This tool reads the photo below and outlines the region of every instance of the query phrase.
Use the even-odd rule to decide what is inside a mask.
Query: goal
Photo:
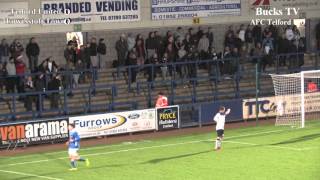
[[[305,127],[305,121],[309,119],[315,119],[320,118],[320,94],[319,90],[320,80],[320,70],[316,70],[314,71],[303,71],[299,73],[289,74],[271,74],[273,82],[275,94],[274,107],[275,112],[276,110],[276,125],[286,125],[294,127],[303,128]]]

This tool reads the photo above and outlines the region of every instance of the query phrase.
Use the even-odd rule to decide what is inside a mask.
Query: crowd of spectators
[[[264,27],[260,25],[251,26],[242,24],[237,29],[232,25],[228,27],[224,37],[224,42],[215,42],[214,30],[210,27],[206,28],[198,27],[198,29],[191,28],[185,29],[179,27],[174,31],[168,31],[163,36],[157,31],[150,32],[145,41],[143,34],[137,34],[135,37],[131,32],[127,36],[123,33],[115,44],[118,60],[112,64],[115,66],[138,65],[136,68],[130,68],[130,82],[134,83],[136,80],[137,73],[142,72],[148,75],[147,80],[150,82],[158,76],[165,80],[170,76],[177,74],[182,78],[186,78],[190,79],[196,77],[198,68],[208,69],[210,75],[218,78],[223,75],[227,79],[233,78],[236,72],[244,70],[242,64],[248,62],[255,63],[259,62],[261,71],[266,71],[266,66],[271,66],[277,62],[279,66],[287,66],[291,69],[295,69],[296,72],[304,63],[305,39],[299,35],[301,34],[296,26],[274,26],[272,25]],[[224,48],[222,52],[217,52],[215,43],[224,43]],[[150,66],[143,69],[138,66],[144,64],[156,64],[155,69]],[[201,63],[202,60],[213,60],[208,63]],[[187,64],[182,62],[199,62],[193,64],[191,63]],[[176,66],[169,65],[178,62]]]
[[[244,70],[242,64],[248,62],[255,63],[259,62],[261,71],[265,71],[267,66],[274,65],[276,59],[280,66],[288,66],[292,69],[297,69],[304,64],[305,39],[300,36],[300,32],[296,26],[275,26],[247,25],[243,24],[236,28],[232,25],[227,28],[223,42],[216,42],[214,31],[211,27],[185,28],[179,27],[173,31],[167,31],[164,35],[157,31],[152,31],[147,35],[130,33],[121,35],[114,45],[117,55],[117,60],[113,62],[113,67],[123,67],[134,64],[136,68],[127,68],[131,83],[135,83],[138,72],[147,76],[148,83],[159,77],[165,81],[171,76],[183,79],[197,78],[197,72],[199,68],[208,70],[210,76],[220,80],[221,76],[229,79],[234,77],[235,73]],[[32,37],[25,48],[17,39],[10,44],[3,38],[0,45],[0,91],[10,93],[54,91],[46,95],[31,95],[19,96],[19,100],[25,102],[25,106],[28,111],[33,110],[32,102],[36,104],[36,109],[39,110],[44,98],[49,98],[51,108],[59,108],[59,89],[70,89],[77,87],[79,83],[85,82],[89,78],[98,79],[97,69],[106,67],[106,44],[102,38],[98,40],[93,36],[87,43],[80,45],[76,36],[68,42],[64,51],[65,66],[59,66],[51,56],[40,62],[39,57],[41,49],[38,44],[36,38]],[[320,50],[320,22],[316,28],[316,38]],[[223,43],[223,51],[216,51],[217,43]],[[141,68],[145,64],[156,64],[155,68],[148,66]],[[173,67],[170,63],[179,63]],[[198,65],[186,62],[197,62]],[[90,73],[86,73],[86,69],[90,69]],[[72,90],[67,95],[72,96]],[[200,63],[206,59],[206,63]]]
[[[36,38],[32,37],[26,47],[26,48],[16,39],[9,45],[6,39],[2,39],[0,46],[0,89],[1,93],[24,93],[24,95],[19,95],[18,100],[24,102],[27,111],[33,111],[33,102],[38,112],[42,106],[43,109],[43,100],[47,97],[50,101],[50,107],[54,109],[59,107],[59,101],[60,99],[59,90],[64,89],[68,89],[68,95],[73,96],[71,89],[78,87],[78,84],[85,81],[85,75],[90,75],[90,73],[83,73],[88,68],[93,68],[104,67],[102,62],[100,65],[102,57],[106,52],[106,46],[103,39],[99,39],[99,44],[97,44],[95,38],[92,38],[90,43],[79,47],[77,39],[75,38],[68,42],[64,54],[66,61],[65,66],[59,66],[51,56],[40,62],[39,61],[40,48],[37,42]],[[39,94],[39,92],[46,92],[46,94]]]

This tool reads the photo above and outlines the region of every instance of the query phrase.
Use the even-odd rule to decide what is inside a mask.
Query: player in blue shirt
[[[77,170],[76,160],[77,161],[85,162],[87,167],[91,164],[90,163],[88,159],[85,159],[79,156],[78,151],[80,147],[80,137],[78,133],[75,128],[74,124],[72,124],[70,123],[68,127],[69,129],[69,141],[67,142],[68,148],[68,152],[71,165],[71,171]]]

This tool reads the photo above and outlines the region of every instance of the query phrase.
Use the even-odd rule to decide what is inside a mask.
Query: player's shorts
[[[80,149],[76,148],[69,148],[68,151],[69,156],[78,156],[78,150]]]
[[[223,137],[224,135],[224,130],[222,129],[218,129],[220,130],[216,130],[218,138],[219,137]]]

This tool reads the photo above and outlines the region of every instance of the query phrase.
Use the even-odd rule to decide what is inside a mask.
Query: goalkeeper
[[[227,116],[230,112],[230,109],[225,110],[227,109],[223,106],[220,106],[219,111],[214,117],[213,119],[216,123],[216,128],[217,136],[215,144],[215,149],[216,151],[221,149],[221,146],[224,135],[224,130],[225,120],[226,114]]]

